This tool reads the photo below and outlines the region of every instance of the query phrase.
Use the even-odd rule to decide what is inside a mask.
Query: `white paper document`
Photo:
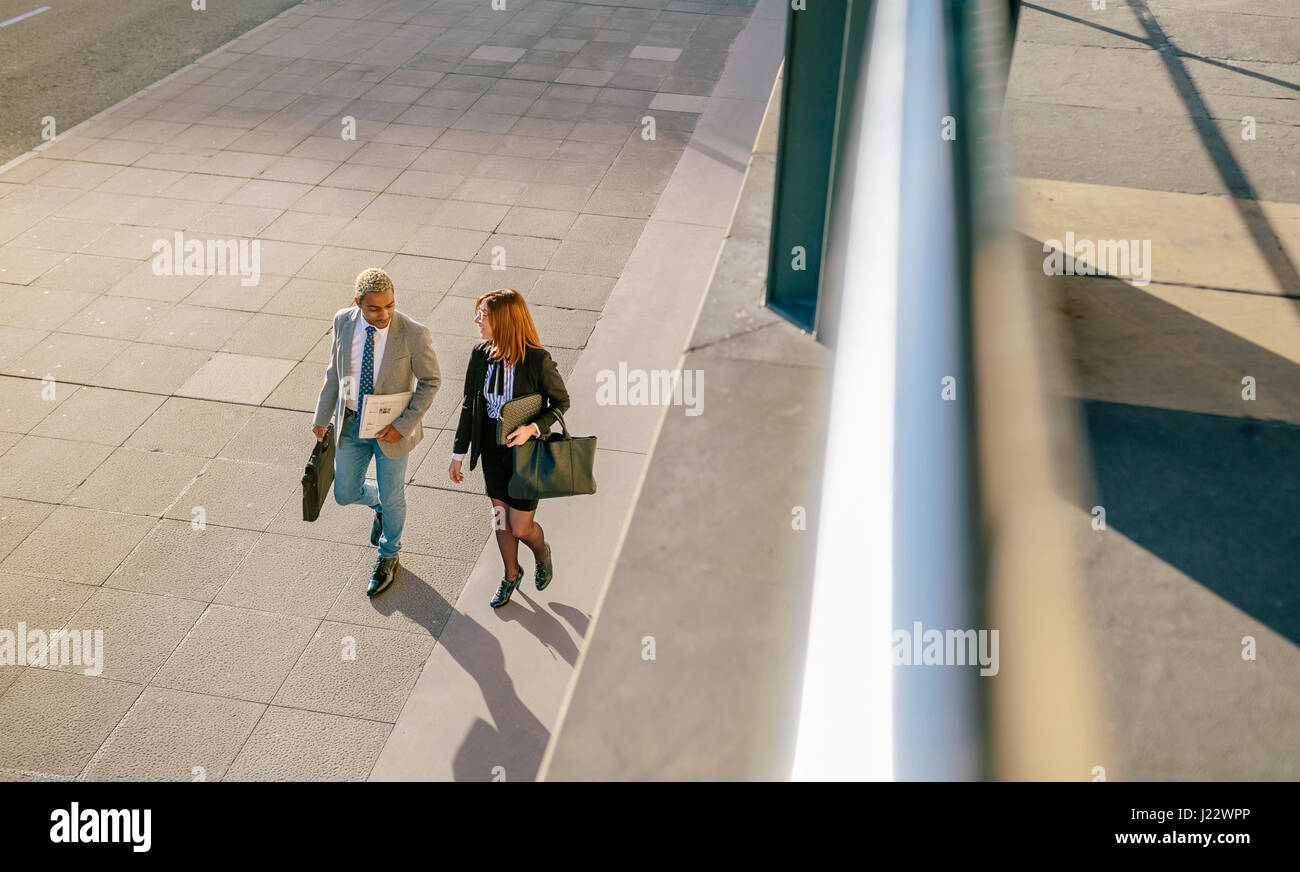
[[[381,429],[390,424],[404,412],[413,395],[412,391],[385,395],[368,394],[363,398],[360,413],[358,438],[374,438]]]

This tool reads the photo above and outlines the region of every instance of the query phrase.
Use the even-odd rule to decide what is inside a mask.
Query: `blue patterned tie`
[[[367,334],[363,354],[360,377],[358,403],[362,402],[361,398],[374,393],[374,337],[376,329],[373,325],[367,325],[366,330]]]

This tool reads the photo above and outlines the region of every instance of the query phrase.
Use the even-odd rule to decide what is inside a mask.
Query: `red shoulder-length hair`
[[[543,347],[523,296],[514,289],[504,288],[485,293],[477,299],[475,310],[485,307],[489,317],[492,339],[488,351],[491,360],[505,360],[507,365],[515,365],[522,360],[528,348],[539,349]]]

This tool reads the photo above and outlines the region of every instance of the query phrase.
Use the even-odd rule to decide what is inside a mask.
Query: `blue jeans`
[[[335,452],[334,496],[339,505],[362,504],[382,512],[382,532],[377,550],[380,557],[395,557],[401,549],[401,537],[406,513],[405,486],[407,455],[394,460],[385,455],[374,438],[358,439],[359,418],[354,417],[344,421],[342,434],[338,440]],[[376,462],[376,484],[365,481],[365,474],[372,456]]]

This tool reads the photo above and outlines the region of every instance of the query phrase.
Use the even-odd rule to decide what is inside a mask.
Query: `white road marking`
[[[0,28],[2,28],[33,16],[53,8],[49,6],[45,6],[0,23]]]

